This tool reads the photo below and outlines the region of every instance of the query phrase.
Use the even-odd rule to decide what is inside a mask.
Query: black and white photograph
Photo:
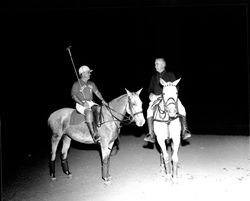
[[[79,0],[66,2],[62,1],[14,1],[1,2],[0,13],[1,37],[1,111],[0,115],[1,145],[1,201],[104,201],[199,200],[238,200],[245,201],[249,199],[250,173],[250,118],[249,43],[249,3],[245,0],[204,0],[200,1],[184,0]]]

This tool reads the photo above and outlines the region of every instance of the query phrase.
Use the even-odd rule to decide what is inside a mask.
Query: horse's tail
[[[59,133],[61,130],[62,132],[62,118],[59,116],[55,115],[55,113],[52,113],[48,119],[48,125],[51,129],[54,134]]]
[[[69,118],[71,113],[74,110],[70,108],[64,108],[59,110],[58,110],[54,112],[49,116],[48,121],[48,125],[51,129],[54,134],[57,134],[63,132],[65,125],[64,125],[65,120]]]

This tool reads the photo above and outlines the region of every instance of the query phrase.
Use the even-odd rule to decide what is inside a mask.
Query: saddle
[[[75,108],[71,114],[70,119],[70,125],[77,125],[82,123],[86,121],[85,115],[84,115],[80,113],[79,113]],[[101,109],[102,107],[98,105],[96,105],[92,107],[93,115],[94,119],[93,117],[93,124],[96,125],[100,125],[102,120],[102,113]]]

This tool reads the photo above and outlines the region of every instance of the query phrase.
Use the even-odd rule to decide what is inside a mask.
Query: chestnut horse
[[[142,109],[142,102],[139,96],[142,89],[136,92],[131,92],[126,89],[126,94],[120,96],[109,102],[108,106],[102,105],[100,110],[102,118],[100,125],[96,128],[101,138],[99,143],[101,152],[102,178],[105,182],[111,182],[111,177],[109,173],[110,155],[114,142],[118,138],[120,130],[120,124],[124,119],[127,112],[130,118],[130,122],[135,121],[136,125],[140,127],[144,125],[145,121]],[[49,166],[50,168],[50,175],[52,180],[56,179],[55,174],[55,164],[57,148],[61,138],[63,142],[61,153],[61,160],[63,172],[69,176],[71,176],[67,159],[68,152],[72,139],[81,143],[89,144],[93,144],[94,142],[90,134],[87,126],[85,122],[81,123],[77,125],[71,125],[70,122],[71,113],[75,110],[71,108],[62,108],[52,113],[48,119],[48,123],[53,133],[51,139],[51,157]]]

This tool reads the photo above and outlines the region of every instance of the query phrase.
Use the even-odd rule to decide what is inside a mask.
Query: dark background
[[[91,78],[97,85],[106,100],[109,101],[125,93],[125,88],[131,91],[136,91],[143,87],[141,98],[143,102],[145,118],[148,101],[147,89],[151,75],[155,72],[153,60],[157,57],[164,57],[167,62],[167,68],[173,71],[177,77],[181,77],[180,88],[180,99],[186,108],[189,127],[193,134],[234,135],[249,135],[249,91],[248,34],[248,5],[243,1],[232,2],[218,1],[205,1],[201,3],[186,1],[111,1],[76,1],[70,5],[57,2],[22,2],[5,5],[1,10],[1,124],[3,164],[8,164],[9,160],[21,161],[26,157],[49,153],[49,141],[50,133],[47,127],[47,117],[54,111],[63,107],[75,107],[70,95],[71,87],[76,78],[72,63],[66,48],[71,45],[71,52],[77,69],[82,65],[89,65],[94,71]],[[146,131],[146,123],[144,128],[139,130],[134,126],[121,129],[123,133],[134,133],[143,135]]]

